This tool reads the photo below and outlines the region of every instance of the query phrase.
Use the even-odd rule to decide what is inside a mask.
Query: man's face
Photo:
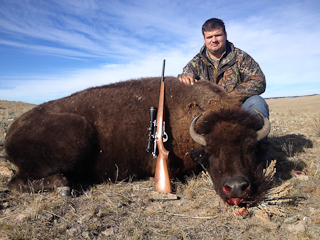
[[[224,32],[222,28],[222,27],[218,28],[217,28],[211,31],[204,31],[204,38],[205,44],[209,52],[209,54],[213,59],[220,58],[223,53],[225,50],[227,37],[227,33]]]

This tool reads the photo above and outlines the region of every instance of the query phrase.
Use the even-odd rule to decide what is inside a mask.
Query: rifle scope
[[[151,106],[149,110],[150,120],[150,127],[147,129],[149,133],[148,138],[148,142],[146,151],[150,153],[153,151],[154,145],[154,140],[156,132],[156,124],[154,122],[156,121],[157,115],[157,108],[156,108],[153,106]]]

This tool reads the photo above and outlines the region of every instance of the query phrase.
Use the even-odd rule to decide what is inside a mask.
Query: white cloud
[[[132,79],[137,79],[143,77],[150,77],[161,76],[163,59],[166,59],[165,76],[176,76],[180,73],[185,64],[194,56],[189,53],[187,54],[177,51],[159,53],[148,56],[144,59],[124,64],[107,64],[94,69],[86,69],[78,70],[70,74],[58,75],[52,77],[44,76],[29,76],[19,81],[3,81],[8,87],[4,89],[0,89],[0,98],[8,100],[23,101],[33,103],[40,103],[69,95],[77,91],[92,87],[113,83],[120,81]]]
[[[306,1],[284,1],[270,5],[268,1],[262,2],[250,1],[245,3],[218,1],[206,1],[200,5],[192,1],[96,1],[72,0],[63,2],[59,1],[28,2],[2,1],[0,5],[0,47],[7,48],[23,49],[30,57],[41,54],[49,59],[51,55],[73,59],[84,59],[93,62],[98,59],[96,66],[89,69],[77,69],[65,72],[53,65],[50,75],[39,71],[36,66],[27,73],[19,72],[19,66],[15,75],[0,68],[0,98],[38,103],[67,95],[85,88],[129,79],[150,76],[160,76],[163,58],[167,59],[166,74],[175,76],[181,72],[184,66],[199,50],[202,45],[201,27],[206,18],[219,17],[225,20],[228,34],[228,39],[238,47],[250,54],[259,63],[267,78],[267,91],[264,95],[269,96],[277,94],[297,94],[300,90],[301,94],[308,92],[320,93],[315,84],[319,83],[320,49],[315,46],[320,38],[320,25],[319,6],[315,3]],[[296,86],[301,83],[312,86],[308,89],[293,89],[287,86]],[[212,17],[212,8],[217,15]],[[58,72],[52,77],[52,71]],[[10,86],[10,89],[2,86]]]

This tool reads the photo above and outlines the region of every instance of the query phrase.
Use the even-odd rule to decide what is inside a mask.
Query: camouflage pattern
[[[201,48],[200,53],[195,56],[184,68],[182,74],[178,75],[178,77],[188,76],[188,75],[198,80],[207,80],[222,86],[228,94],[239,97],[243,103],[248,98],[254,95],[260,95],[265,91],[266,85],[265,77],[257,62],[255,62],[253,58],[243,51],[237,48],[235,48],[231,42],[227,41],[226,46],[226,51],[219,61],[218,67],[215,67],[214,63],[207,54],[207,50],[205,45]]]

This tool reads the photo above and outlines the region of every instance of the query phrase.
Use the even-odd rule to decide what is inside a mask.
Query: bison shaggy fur
[[[140,179],[154,175],[156,162],[146,150],[149,122],[149,107],[158,105],[160,78],[144,78],[146,79],[133,80],[87,89],[63,98],[41,104],[19,117],[11,126],[6,136],[4,146],[10,161],[20,169],[9,183],[9,188],[25,191],[34,191],[55,189],[83,182],[95,183],[110,180],[123,180],[132,177]],[[224,199],[232,198],[253,199],[259,192],[263,177],[261,159],[264,154],[261,143],[257,141],[257,131],[264,125],[259,115],[243,110],[238,99],[230,96],[218,86],[206,81],[200,81],[191,86],[179,82],[176,78],[168,77],[165,80],[165,111],[166,129],[169,139],[165,144],[166,149],[170,151],[168,163],[170,177],[182,179],[186,175],[197,173],[202,169],[198,162],[207,165],[216,189]],[[204,148],[190,137],[189,128],[191,122],[199,113],[203,114],[196,124],[196,131],[204,136],[207,144]],[[245,181],[246,188],[240,193],[232,194],[226,190],[226,185],[234,181]]]

